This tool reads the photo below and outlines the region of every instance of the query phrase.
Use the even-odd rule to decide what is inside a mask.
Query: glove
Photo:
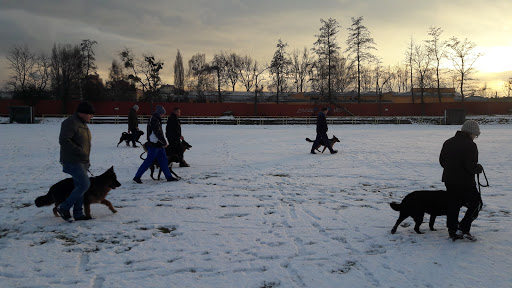
[[[479,174],[483,172],[483,168],[481,164],[477,164],[476,167],[476,173]]]

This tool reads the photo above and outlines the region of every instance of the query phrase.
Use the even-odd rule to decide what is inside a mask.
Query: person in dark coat
[[[481,196],[476,186],[475,175],[483,172],[483,168],[478,162],[478,151],[477,146],[474,141],[480,134],[480,130],[477,122],[473,120],[466,120],[460,131],[456,132],[455,136],[445,141],[442,148],[439,158],[440,164],[443,168],[442,180],[445,184],[449,198],[447,218],[447,226],[450,238],[454,240],[466,237],[471,238],[470,230],[472,222],[478,217],[478,214],[482,207],[482,201]],[[462,206],[468,207],[465,215],[459,225],[458,220],[459,211]],[[458,228],[461,233],[457,233]]]
[[[184,151],[183,146],[181,141],[184,140],[181,131],[181,123],[178,117],[181,116],[181,109],[177,106],[173,111],[168,119],[166,127],[166,136],[172,151],[176,153],[180,160],[180,167],[191,167],[184,159]]]
[[[337,150],[333,150],[333,149],[330,144],[329,139],[327,135],[328,127],[326,117],[329,108],[325,107],[323,108],[322,108],[317,117],[316,133],[316,138],[312,146],[311,150],[311,154],[316,154],[315,151],[320,145],[322,145],[326,146],[329,150],[331,154],[334,154],[338,152]]]
[[[134,147],[138,147],[136,144],[137,136],[139,132],[137,112],[139,109],[138,105],[134,105],[130,110],[128,116],[128,132],[131,133],[131,138],[132,146]],[[128,147],[129,146],[129,142],[127,142]]]
[[[91,134],[87,124],[91,119],[95,111],[92,105],[87,102],[81,102],[78,106],[75,114],[72,115],[62,122],[59,138],[60,150],[60,162],[63,167],[63,172],[71,175],[75,186],[66,200],[57,207],[57,212],[65,221],[72,222],[73,220],[69,211],[73,206],[73,217],[75,221],[92,219],[84,215],[83,210],[83,196],[90,186],[90,180],[87,173],[90,166]]]
[[[139,168],[133,180],[137,183],[142,184],[141,177],[147,170],[156,158],[168,182],[169,181],[177,181],[179,180],[173,177],[168,166],[168,162],[165,149],[168,145],[163,133],[162,126],[162,118],[166,112],[164,107],[158,105],[155,110],[147,126],[147,138],[148,142],[147,147],[147,156],[146,158]]]

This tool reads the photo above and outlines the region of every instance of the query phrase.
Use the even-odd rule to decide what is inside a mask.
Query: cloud
[[[98,44],[95,48],[100,73],[105,73],[113,59],[118,59],[117,53],[125,47],[129,47],[138,55],[148,52],[165,61],[164,79],[171,81],[172,67],[177,49],[181,50],[185,63],[195,53],[205,53],[208,60],[221,51],[231,51],[249,55],[261,63],[270,61],[279,38],[288,44],[288,51],[312,47],[321,26],[320,19],[336,18],[341,25],[338,41],[344,51],[347,29],[351,23],[351,17],[364,16],[364,24],[369,29],[378,49],[375,53],[387,64],[392,65],[402,61],[411,36],[419,43],[427,38],[427,29],[431,26],[441,27],[445,31],[443,35],[446,39],[452,36],[469,39],[480,45],[512,47],[510,35],[509,13],[512,9],[512,1],[506,0],[493,1],[492,5],[484,1],[473,0],[467,1],[412,1],[398,0],[394,1],[364,0],[360,1],[338,0],[313,1],[307,0],[195,0],[183,1],[156,0],[152,1],[118,0],[105,1],[97,0],[71,0],[67,1],[51,0],[38,1],[20,0],[14,1],[0,0],[0,58],[4,58],[10,46],[27,43],[33,50],[50,52],[53,43],[78,44],[84,39],[96,40]],[[0,80],[5,79],[4,64],[0,69]]]

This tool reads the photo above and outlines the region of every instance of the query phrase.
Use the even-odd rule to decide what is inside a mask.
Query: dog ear
[[[114,169],[112,165],[111,168],[108,170],[111,170],[113,173]]]

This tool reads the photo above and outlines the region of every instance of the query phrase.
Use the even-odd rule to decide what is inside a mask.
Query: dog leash
[[[477,180],[479,193],[481,194],[481,187],[489,187],[489,183],[487,177],[483,168],[482,167],[482,172],[484,176],[486,183],[487,184],[482,184],[480,183],[480,179],[479,175],[481,174],[477,174]]]
[[[94,177],[93,173],[91,172],[89,168],[88,167],[87,172],[89,172],[92,177]]]

